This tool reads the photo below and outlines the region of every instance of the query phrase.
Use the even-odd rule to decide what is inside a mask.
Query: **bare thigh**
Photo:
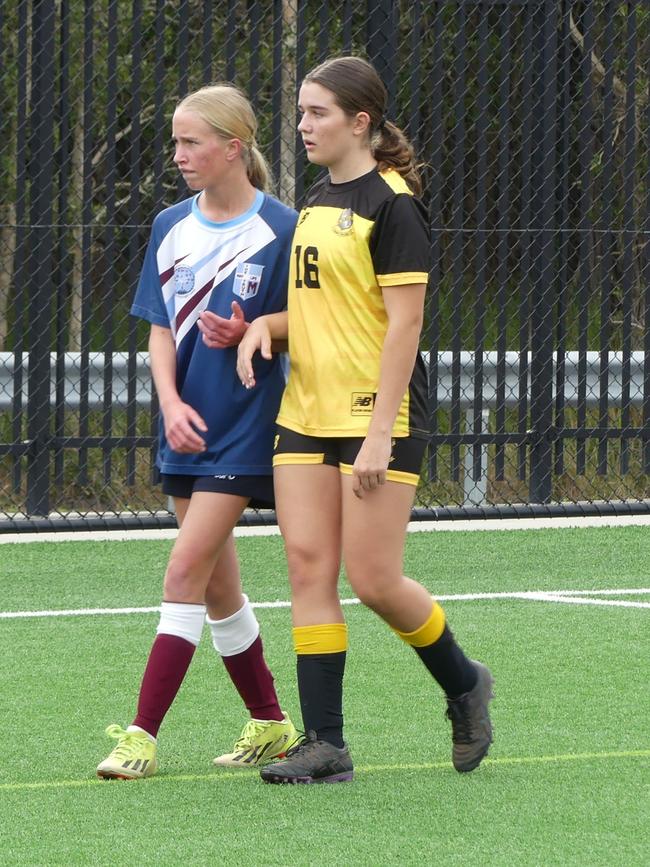
[[[294,626],[303,626],[344,622],[338,595],[338,580],[341,558],[341,543],[340,474],[338,468],[325,465],[282,465],[274,469],[274,482],[278,522],[285,544],[292,595],[292,613]]]
[[[180,530],[167,567],[164,583],[164,597],[165,601],[196,603],[209,602],[211,616],[224,617],[241,607],[242,599],[238,565],[231,533],[248,501],[247,498],[218,493],[198,491],[193,493],[191,499],[175,498],[175,504]]]
[[[415,486],[390,481],[359,498],[352,492],[352,476],[342,475],[342,537],[343,557],[348,578],[353,589],[362,602],[372,608],[392,626],[406,632],[417,630],[429,616],[432,604],[431,597],[425,588],[403,575],[403,558],[407,527],[415,494]]]

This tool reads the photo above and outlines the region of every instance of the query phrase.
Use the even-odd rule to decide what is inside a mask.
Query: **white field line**
[[[537,596],[528,596],[529,599],[535,599],[542,602],[549,602],[590,605],[616,607],[639,608],[650,608],[650,602],[636,602],[627,600],[609,599],[598,599],[581,596],[564,596],[559,594],[547,593],[541,593]]]
[[[600,605],[634,608],[650,608],[650,602],[637,602],[626,600],[589,598],[595,596],[645,595],[650,594],[650,588],[635,588],[631,589],[574,590],[562,591],[521,591],[466,594],[436,595],[438,601],[473,601],[503,599],[515,599],[527,601]],[[72,616],[91,616],[159,613],[159,606],[145,607],[94,608],[0,612],[0,619],[42,618]],[[252,607],[262,609],[289,608],[291,603],[287,600],[251,603]],[[342,605],[355,605],[361,601],[356,598],[341,599]]]

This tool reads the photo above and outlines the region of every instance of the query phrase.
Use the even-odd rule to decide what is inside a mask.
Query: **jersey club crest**
[[[188,295],[194,289],[195,281],[195,274],[192,268],[184,265],[180,265],[174,269],[176,292],[177,295]]]
[[[334,230],[338,234],[345,234],[349,233],[353,225],[353,212],[351,208],[347,208],[342,210]]]
[[[233,292],[244,300],[254,297],[259,292],[264,265],[245,262],[238,264],[236,274],[233,281]]]

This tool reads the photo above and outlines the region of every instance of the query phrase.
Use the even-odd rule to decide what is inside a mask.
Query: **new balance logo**
[[[368,414],[372,413],[375,400],[375,393],[365,393],[353,392],[351,396],[351,414],[355,415],[360,414]]]

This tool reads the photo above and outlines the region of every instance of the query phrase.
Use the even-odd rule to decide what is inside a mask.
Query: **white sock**
[[[259,624],[252,609],[248,597],[244,594],[244,605],[238,611],[226,618],[219,620],[213,620],[207,615],[207,622],[210,627],[214,647],[221,656],[233,656],[243,652],[249,648],[259,635]]]
[[[202,632],[206,614],[206,604],[175,603],[163,601],[160,608],[160,619],[157,629],[157,634],[168,634],[182,638],[198,647]]]

